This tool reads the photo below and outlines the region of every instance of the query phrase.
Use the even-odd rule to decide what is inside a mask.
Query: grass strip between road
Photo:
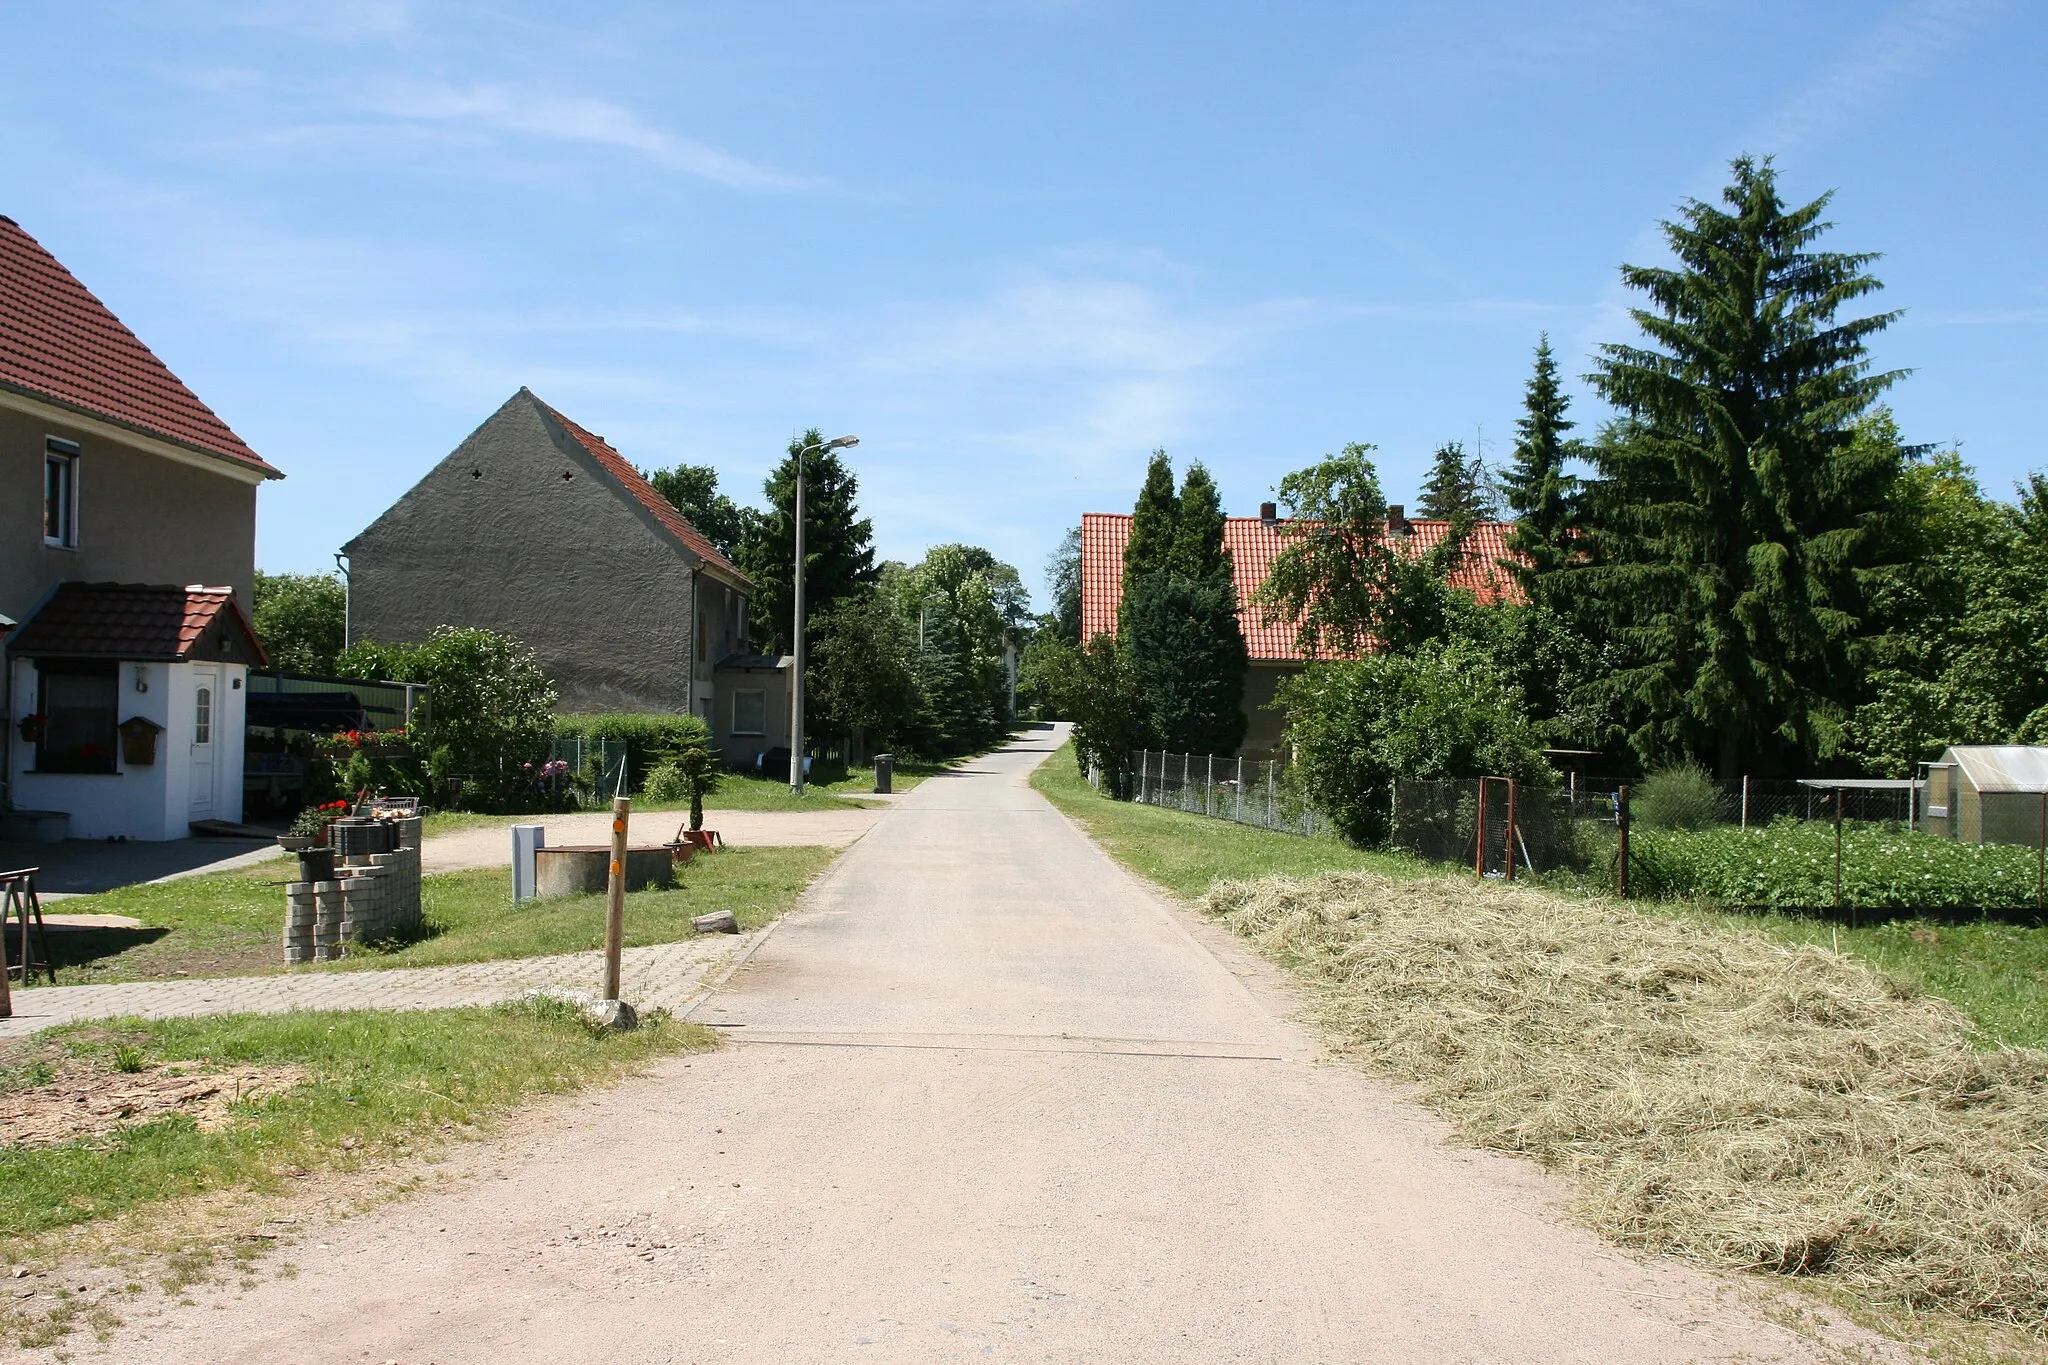
[[[1490,881],[1396,857],[1105,799],[1080,780],[1065,749],[1034,773],[1033,784],[1130,868],[1190,899],[1303,979],[1333,1045],[1362,1065],[1417,1086],[1419,1097],[1475,1144],[1531,1157],[1574,1180],[1584,1217],[1616,1242],[1727,1268],[1771,1273],[1820,1292],[1869,1324],[1958,1362],[2039,1359],[2048,1342],[2048,1051],[1998,1046],[1966,1011],[1922,991],[1923,971],[1887,972],[1856,956],[1812,942],[1837,930],[1789,916],[1734,915],[1691,906],[1653,908]],[[1930,958],[1945,941],[1908,933],[1894,935]]]
[[[50,934],[61,985],[270,973],[431,966],[582,951],[601,946],[605,905],[602,893],[547,899],[514,906],[508,869],[485,869],[427,876],[421,880],[425,932],[415,939],[355,946],[341,962],[288,968],[280,961],[285,884],[291,865],[280,861],[161,883],[144,884],[63,901],[65,912],[117,914],[141,920],[144,928],[68,929]],[[627,946],[675,942],[690,937],[692,916],[733,908],[743,929],[759,928],[784,912],[837,855],[837,849],[813,846],[727,848],[690,860],[673,889],[639,891],[627,896]]]
[[[0,1052],[0,1104],[19,1106],[45,1089],[64,1100],[156,1075],[197,1079],[232,1072],[258,1099],[219,1096],[209,1111],[180,1106],[134,1123],[114,1120],[71,1140],[27,1144],[0,1138],[0,1264],[30,1272],[51,1270],[77,1251],[79,1224],[128,1220],[197,1196],[271,1196],[324,1172],[350,1177],[427,1155],[452,1140],[481,1134],[514,1106],[537,1095],[571,1093],[615,1080],[666,1054],[716,1047],[711,1031],[654,1013],[628,1034],[593,1030],[572,1006],[542,998],[483,1008],[411,1012],[308,1012],[149,1021],[129,1019],[54,1028]],[[119,1285],[88,1302],[63,1285],[25,1300],[0,1289],[0,1343],[44,1345],[118,1310]],[[191,1220],[173,1220],[182,1231],[157,1240],[173,1275],[195,1276]],[[45,1280],[8,1277],[0,1285],[41,1288]],[[278,1078],[268,1088],[252,1082],[263,1074]]]

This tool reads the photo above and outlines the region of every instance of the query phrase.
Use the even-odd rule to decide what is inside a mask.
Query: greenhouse
[[[1927,782],[1922,828],[1925,832],[1972,843],[2001,843],[2040,847],[2048,835],[2048,746],[1951,746],[1940,759],[1923,765]]]

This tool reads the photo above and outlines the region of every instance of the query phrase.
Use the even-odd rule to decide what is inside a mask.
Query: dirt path
[[[316,1233],[288,1251],[297,1275],[134,1322],[100,1350],[121,1361],[706,1362],[1027,1360],[1220,1362],[1817,1360],[1833,1358],[1755,1316],[1746,1289],[1684,1268],[1619,1255],[1560,1214],[1560,1189],[1526,1164],[1447,1146],[1441,1126],[1352,1068],[1320,1062],[1280,980],[1218,931],[1165,904],[1112,864],[1023,782],[1053,741],[1043,737],[921,786],[824,878],[699,1014],[737,1042],[567,1108],[543,1137],[479,1146],[459,1159],[477,1179]]]

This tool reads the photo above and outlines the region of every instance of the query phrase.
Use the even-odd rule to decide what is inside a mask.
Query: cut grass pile
[[[1531,1156],[1577,1180],[1587,1216],[1617,1241],[1728,1267],[1810,1277],[1883,1303],[2041,1329],[2048,1320],[2048,1053],[1990,1049],[1955,1007],[1834,952],[1789,946],[1757,931],[1472,880],[1403,879],[1359,871],[1217,884],[1203,906],[1317,985],[1321,1016],[1346,1050],[1420,1087],[1423,1097],[1478,1144]]]
[[[0,1134],[0,1259],[11,1265],[34,1251],[28,1240],[51,1231],[186,1195],[223,1190],[275,1191],[291,1178],[321,1169],[352,1170],[379,1159],[418,1154],[457,1131],[469,1131],[535,1093],[566,1093],[616,1078],[661,1053],[716,1046],[708,1030],[655,1016],[631,1034],[594,1033],[572,1006],[540,998],[484,1008],[413,1012],[308,1012],[153,1021],[123,1020],[50,1029],[9,1048],[0,1067],[0,1090],[21,1096],[86,1072],[122,1073],[122,1067],[175,1068],[197,1076],[243,1069],[304,1078],[276,1093],[266,1089],[227,1107],[227,1122],[200,1122],[193,1112],[171,1111],[69,1142],[25,1145]]]
[[[292,865],[279,861],[166,883],[139,885],[61,902],[66,912],[118,914],[142,920],[143,929],[67,930],[50,935],[60,985],[280,972],[284,886]],[[514,907],[507,868],[425,876],[421,885],[426,934],[416,940],[355,948],[343,961],[290,970],[347,970],[436,965],[581,951],[601,944],[605,897],[600,894],[542,900]],[[731,907],[744,928],[757,928],[786,910],[838,852],[826,847],[731,848],[691,860],[673,890],[635,892],[627,897],[627,944],[635,946],[688,939],[693,916]]]

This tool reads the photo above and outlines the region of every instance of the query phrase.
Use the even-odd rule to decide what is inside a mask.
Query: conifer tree
[[[1576,425],[1565,417],[1570,399],[1560,389],[1557,366],[1545,333],[1537,347],[1534,371],[1525,390],[1525,410],[1516,427],[1517,441],[1510,466],[1501,480],[1507,502],[1517,518],[1507,538],[1507,547],[1519,557],[1507,562],[1507,567],[1532,600],[1538,600],[1550,576],[1570,560],[1578,480],[1565,472],[1565,462],[1579,454],[1578,443],[1566,435]]]
[[[1486,494],[1484,467],[1478,455],[1467,459],[1461,442],[1451,441],[1442,446],[1434,453],[1432,466],[1417,503],[1417,514],[1425,518],[1446,520],[1456,525],[1468,526],[1473,522],[1492,519],[1497,511]]]
[[[1862,576],[1890,552],[1894,531],[1885,501],[1902,467],[1899,446],[1857,441],[1858,421],[1899,374],[1871,372],[1865,343],[1897,316],[1887,312],[1837,323],[1837,310],[1882,287],[1866,270],[1875,256],[1813,250],[1829,195],[1789,210],[1780,199],[1771,163],[1740,158],[1718,206],[1693,199],[1664,228],[1676,268],[1623,266],[1623,282],[1648,296],[1650,306],[1631,310],[1645,344],[1603,346],[1594,384],[1625,417],[1589,451],[1600,478],[1587,503],[1591,563],[1564,571],[1590,595],[1631,661],[1610,683],[1632,717],[1632,743],[1647,762],[1687,756],[1717,767],[1722,775],[1799,769],[1833,753],[1859,683],[1854,661],[1865,627]]]
[[[814,450],[804,457],[807,638],[811,619],[878,578],[872,543],[872,521],[857,515],[857,481],[834,450]],[[789,650],[793,623],[794,504],[797,452],[822,442],[821,432],[814,428],[791,440],[788,454],[763,484],[770,510],[748,516],[738,564],[757,584],[748,615],[755,647],[765,653],[780,654]]]
[[[1132,584],[1138,578],[1171,567],[1179,532],[1179,501],[1175,493],[1171,464],[1163,448],[1153,452],[1134,510],[1131,526],[1124,553],[1124,591],[1127,596]]]
[[[1218,489],[1206,468],[1198,461],[1189,466],[1178,495],[1174,551],[1170,562],[1174,573],[1201,582],[1230,582],[1230,562],[1222,540],[1226,519]]]

